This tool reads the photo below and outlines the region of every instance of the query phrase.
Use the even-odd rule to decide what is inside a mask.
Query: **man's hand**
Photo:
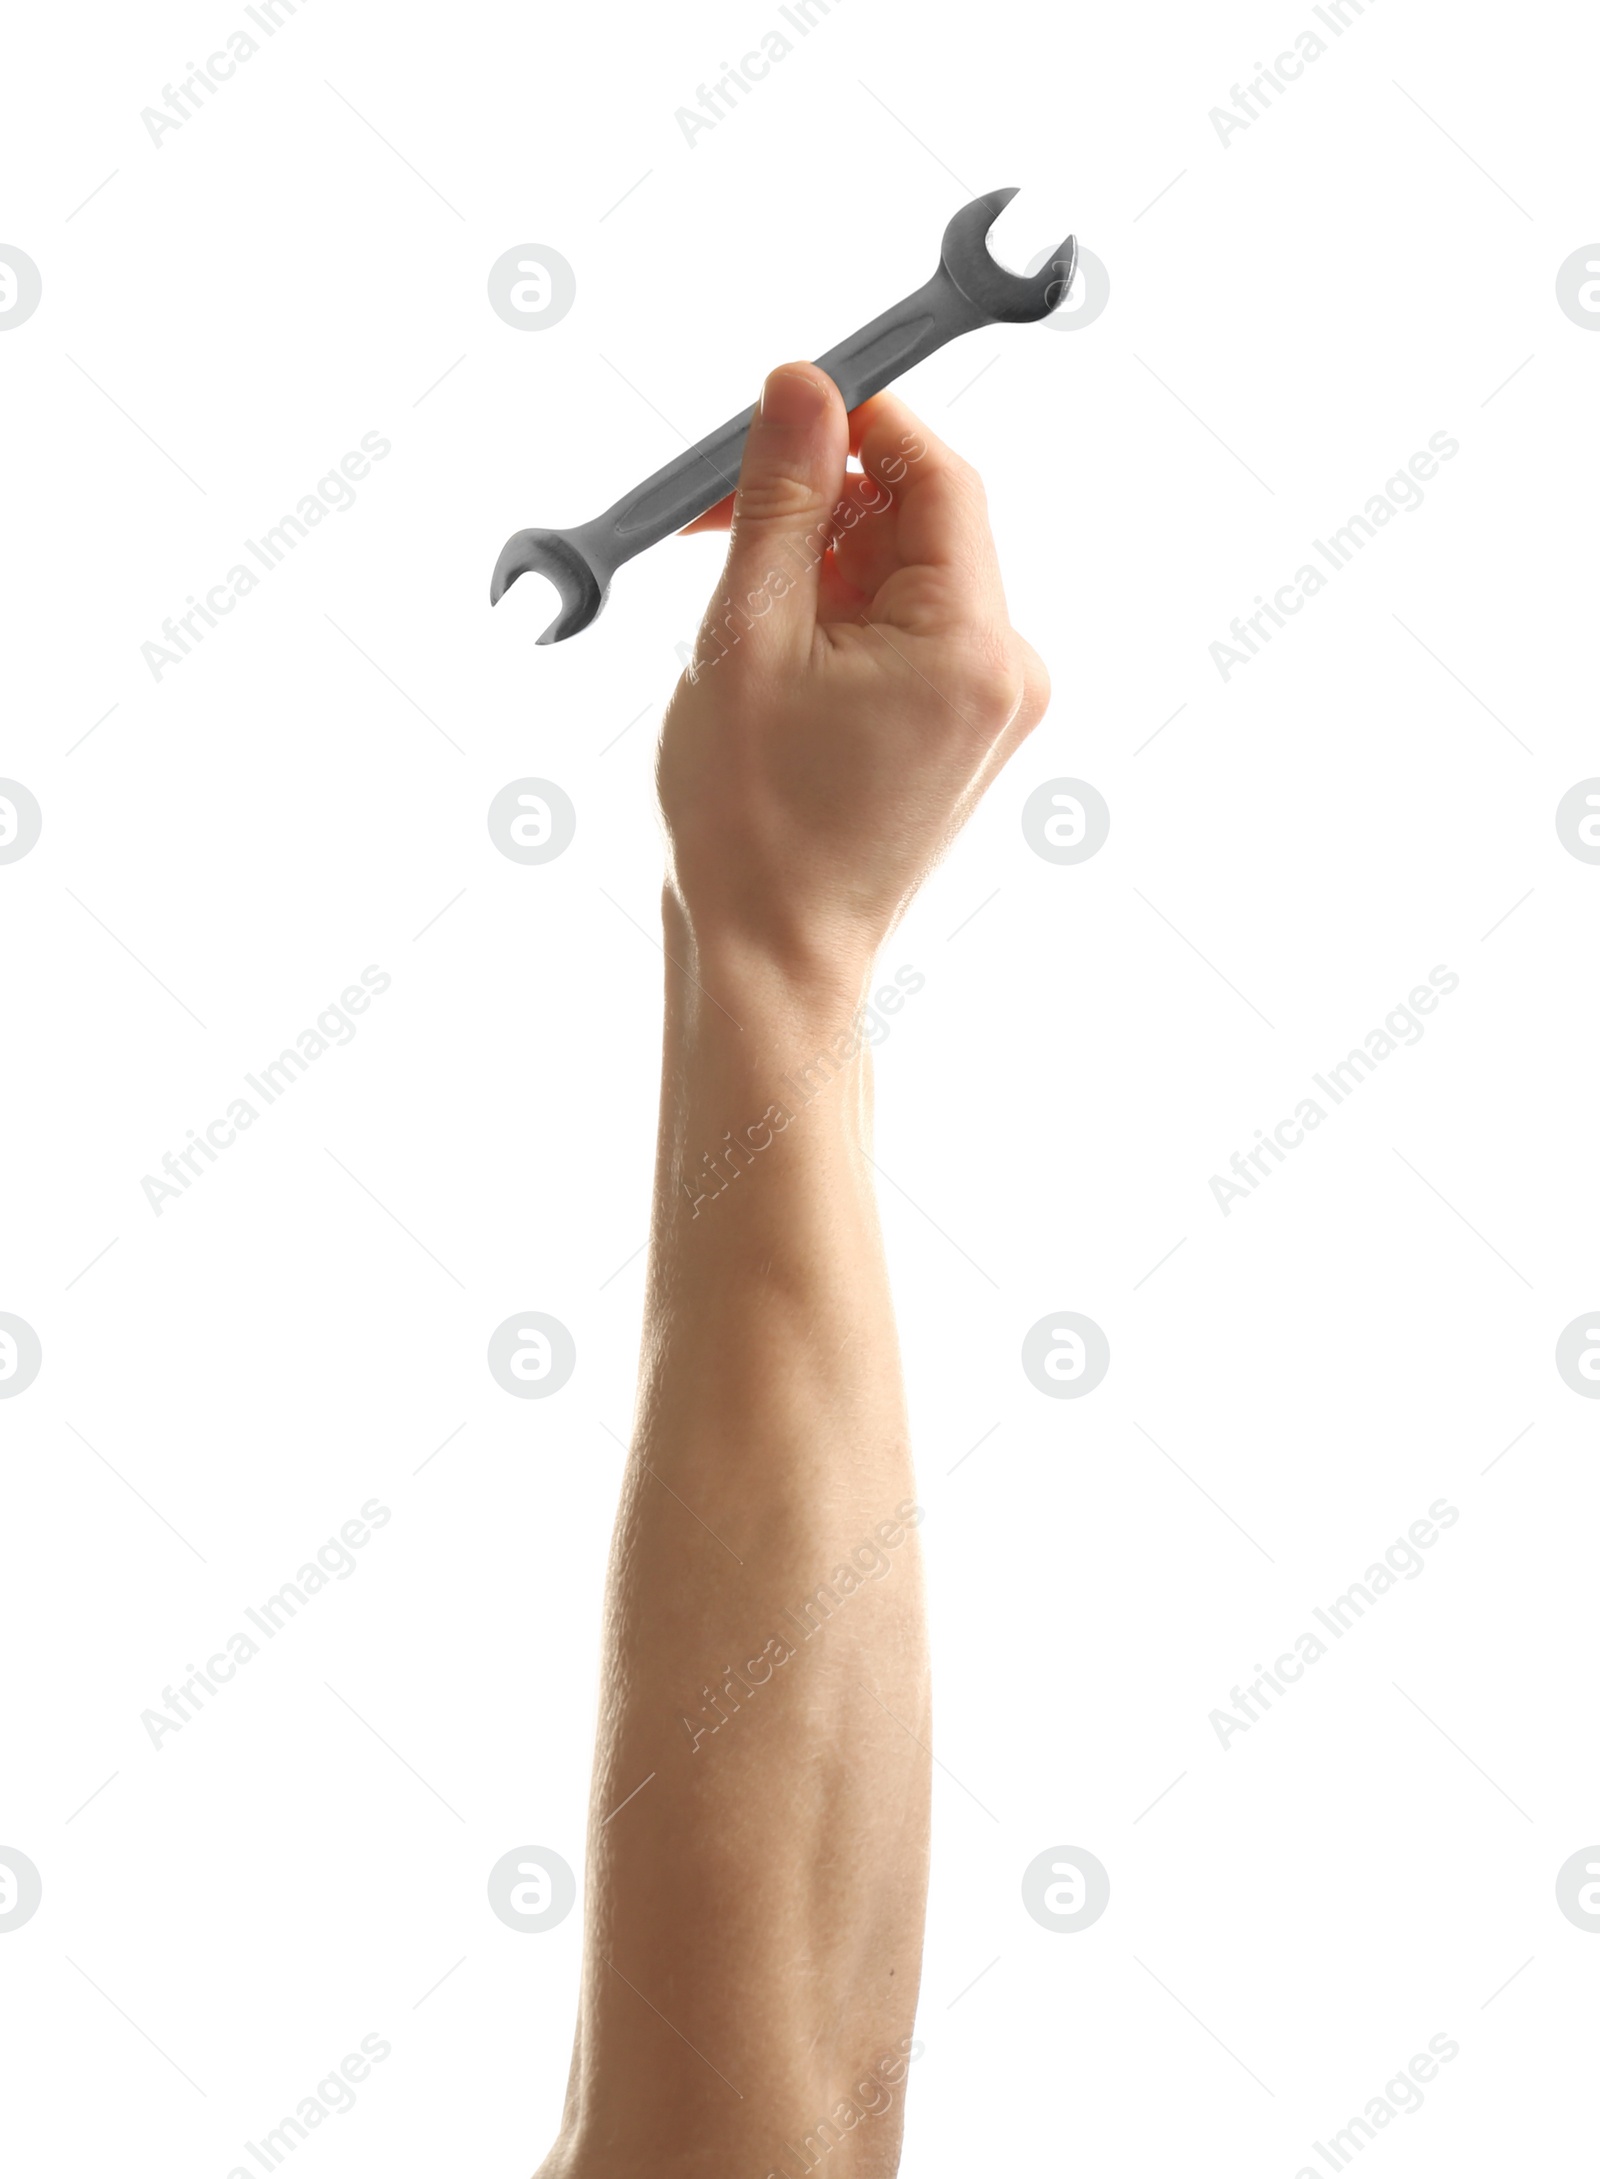
[[[1010,626],[980,481],[968,465],[923,430],[900,400],[882,393],[848,418],[837,389],[815,366],[799,362],[772,372],[748,436],[737,493],[692,528],[732,527],[728,560],[686,673],[667,711],[657,774],[673,854],[670,878],[700,960],[756,955],[801,981],[848,990],[869,970],[873,956],[996,772],[1042,716],[1050,694],[1043,662]],[[846,471],[847,450],[859,454],[861,474]]]

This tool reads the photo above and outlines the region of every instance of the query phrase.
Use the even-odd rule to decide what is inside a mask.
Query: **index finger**
[[[896,548],[901,567],[924,567],[958,578],[965,596],[975,599],[979,618],[986,613],[1006,617],[1004,593],[982,484],[976,470],[928,430],[898,396],[884,391],[851,414],[851,444],[866,471],[893,493]]]

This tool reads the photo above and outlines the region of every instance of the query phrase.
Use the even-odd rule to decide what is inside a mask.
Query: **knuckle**
[[[963,457],[957,456],[953,458],[953,470],[961,486],[976,506],[983,508],[987,506],[987,492],[981,473]]]
[[[1024,686],[1023,712],[1027,727],[1031,730],[1046,713],[1051,699],[1052,687],[1049,672],[1043,660],[1031,645],[1020,641]]]
[[[1017,714],[1027,697],[1026,679],[1021,659],[1012,643],[990,639],[974,645],[965,663],[964,692],[982,727],[998,732]]]

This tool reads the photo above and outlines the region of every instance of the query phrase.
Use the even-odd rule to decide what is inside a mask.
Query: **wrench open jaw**
[[[538,573],[551,582],[560,597],[560,613],[536,640],[541,644],[553,644],[581,631],[595,619],[605,602],[614,568],[607,567],[593,549],[587,556],[578,541],[579,533],[528,528],[515,533],[501,550],[490,584],[490,604],[495,605],[522,573]]]
[[[988,247],[989,228],[1018,191],[1006,187],[976,198],[955,214],[944,231],[938,268],[924,286],[815,361],[838,387],[848,409],[853,409],[950,340],[989,323],[1028,323],[1042,319],[1064,300],[1077,266],[1077,238],[1069,236],[1036,275],[1020,275],[999,264]],[[599,517],[572,530],[526,529],[513,534],[500,553],[489,587],[492,606],[523,573],[538,573],[554,584],[562,608],[537,641],[544,645],[564,640],[588,626],[603,607],[613,575],[627,560],[687,525],[734,489],[753,407],[742,412],[660,470]]]

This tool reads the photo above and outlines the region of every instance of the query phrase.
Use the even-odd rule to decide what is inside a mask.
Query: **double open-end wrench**
[[[1076,267],[1077,239],[1069,236],[1038,274],[1024,277],[998,264],[987,246],[988,230],[1017,190],[1005,187],[974,199],[951,219],[943,236],[939,266],[925,285],[816,360],[852,410],[951,339],[992,322],[1030,323],[1043,318],[1065,298]],[[571,530],[525,529],[514,534],[502,549],[491,580],[490,601],[493,606],[520,575],[534,571],[555,584],[562,610],[538,640],[545,644],[561,641],[590,625],[604,604],[613,574],[629,559],[693,521],[733,490],[754,408],[747,409],[666,465],[595,520]]]

